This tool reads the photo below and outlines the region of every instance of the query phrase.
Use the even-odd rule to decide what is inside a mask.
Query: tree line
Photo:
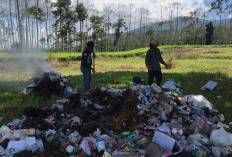
[[[152,13],[147,9],[142,7],[138,8],[133,4],[124,5],[120,4],[116,5],[109,4],[105,4],[101,11],[97,10],[90,1],[86,0],[82,1],[82,3],[78,0],[74,3],[71,3],[71,0],[57,0],[55,3],[50,0],[0,0],[0,50],[5,51],[26,52],[33,51],[35,52],[41,49],[56,52],[82,52],[88,39],[96,42],[96,51],[124,51],[143,47],[147,47],[149,42],[154,39],[159,39],[161,45],[176,45],[187,44],[191,45],[220,44],[232,44],[232,3],[228,0],[216,0],[211,3],[209,10],[202,7],[199,7],[189,13],[189,15],[184,15],[183,12],[186,8],[185,4],[178,2],[171,3],[166,6],[162,6]],[[208,17],[217,16],[214,21],[209,21]],[[155,13],[157,21],[150,16]]]

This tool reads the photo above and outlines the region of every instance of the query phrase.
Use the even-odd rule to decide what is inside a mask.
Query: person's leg
[[[162,74],[161,70],[159,71],[155,71],[155,76],[157,81],[157,85],[160,86],[162,81]]]
[[[83,73],[84,87],[85,92],[89,92],[90,87],[89,82],[89,75],[88,68],[87,68],[83,66],[81,66],[81,72]]]
[[[88,68],[88,93],[90,91],[91,79],[91,70],[92,69]]]
[[[148,83],[150,86],[153,82],[154,78],[154,72],[152,71],[148,71]]]

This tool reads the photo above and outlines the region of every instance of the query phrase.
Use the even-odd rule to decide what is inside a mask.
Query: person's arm
[[[149,50],[148,50],[146,54],[145,61],[146,66],[148,69],[148,70],[152,71],[151,62],[151,56]]]
[[[160,58],[159,56],[159,62],[164,65],[167,70],[168,66],[164,61],[160,52],[160,51],[159,49],[159,54]]]
[[[96,55],[95,57],[95,53],[96,52],[92,51],[93,55],[93,64],[96,64],[95,63],[95,59]],[[91,66],[91,69],[94,74],[95,72],[95,67],[92,68]],[[95,66],[96,65],[94,65],[94,66]]]

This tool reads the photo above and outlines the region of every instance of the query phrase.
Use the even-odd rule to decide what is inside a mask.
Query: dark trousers
[[[81,65],[81,72],[83,73],[84,87],[85,92],[90,92],[90,88],[91,78],[91,69],[87,67],[85,67]]]
[[[156,84],[159,86],[161,85],[162,77],[162,75],[161,70],[159,71],[148,71],[148,81],[149,79],[148,84],[151,85],[153,83],[154,77],[156,78],[157,82]]]

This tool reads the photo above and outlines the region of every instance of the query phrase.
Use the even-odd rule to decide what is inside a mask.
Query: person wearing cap
[[[94,47],[94,42],[92,41],[88,41],[87,44],[87,46],[85,50],[83,51],[81,61],[81,72],[83,73],[84,87],[85,92],[88,93],[90,92],[91,76],[91,69],[94,73],[94,69],[90,66],[92,66],[92,57],[91,53],[93,53],[93,58],[95,58]]]
[[[162,78],[162,74],[161,70],[160,63],[164,65],[167,69],[168,67],[168,66],[164,61],[161,55],[159,48],[158,49],[159,44],[157,40],[153,40],[150,44],[150,49],[147,51],[145,61],[146,66],[148,69],[148,83],[150,86],[153,82],[154,77],[156,77],[158,87],[159,86],[161,85]]]

